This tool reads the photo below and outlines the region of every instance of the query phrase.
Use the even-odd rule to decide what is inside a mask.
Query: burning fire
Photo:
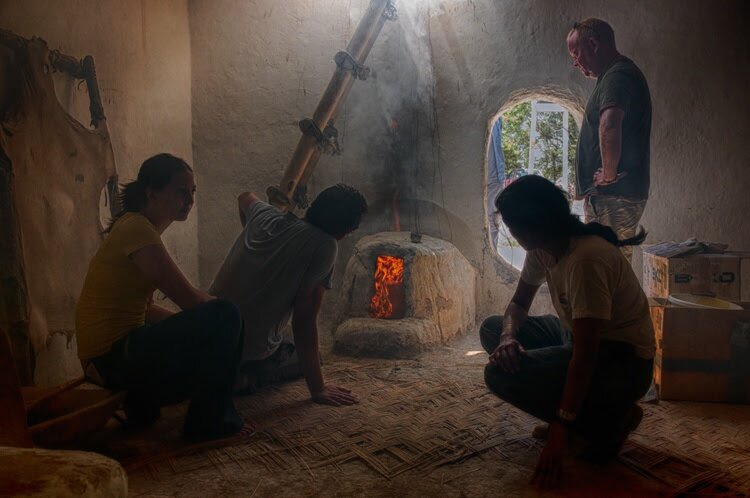
[[[375,291],[370,304],[370,315],[374,318],[391,318],[394,314],[394,304],[391,299],[392,292],[397,289],[400,291],[403,283],[404,263],[404,259],[386,255],[378,255],[376,263],[376,269],[374,275],[374,281]],[[397,303],[397,308],[403,308],[403,303]],[[403,293],[397,291],[398,295],[403,299]]]

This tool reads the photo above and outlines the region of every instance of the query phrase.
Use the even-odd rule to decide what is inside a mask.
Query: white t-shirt
[[[272,354],[282,341],[282,331],[292,315],[295,297],[301,288],[314,288],[318,285],[330,290],[337,250],[337,240],[316,227],[290,213],[283,213],[274,207],[262,202],[250,204],[246,212],[246,225],[236,240],[209,289],[209,293],[230,300],[240,309],[244,321],[245,341],[241,361],[264,359]]]
[[[524,282],[537,287],[547,281],[554,307],[564,327],[573,331],[573,320],[583,318],[594,318],[604,320],[600,336],[601,340],[626,342],[633,345],[637,356],[648,359],[653,358],[655,349],[655,338],[647,299],[630,265],[618,248],[598,236],[572,237],[567,252],[556,262],[553,256],[542,250],[531,250],[527,254],[521,276]]]

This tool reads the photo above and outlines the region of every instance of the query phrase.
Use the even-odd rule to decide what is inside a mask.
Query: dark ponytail
[[[595,235],[601,237],[617,247],[639,245],[644,242],[647,232],[641,227],[637,234],[633,237],[622,240],[618,239],[616,233],[608,226],[595,222],[585,223],[581,222],[578,216],[571,214],[569,220],[569,235],[575,236],[590,235]]]
[[[520,178],[512,183],[499,194],[495,200],[495,205],[506,225],[530,232],[545,238],[568,236],[597,235],[618,247],[641,244],[646,239],[646,232],[642,229],[633,237],[621,241],[610,227],[595,222],[584,224],[577,215],[571,213],[567,194],[547,179],[537,175],[528,175]]]
[[[139,212],[146,206],[148,189],[155,191],[161,191],[168,185],[174,175],[183,171],[193,172],[189,165],[182,159],[167,153],[161,153],[147,159],[140,167],[137,179],[121,186],[119,194],[119,198],[121,209],[111,220],[104,232],[109,233],[116,222],[127,212]]]

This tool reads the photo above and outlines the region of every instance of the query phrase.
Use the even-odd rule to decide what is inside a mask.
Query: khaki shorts
[[[590,195],[585,198],[584,207],[584,219],[585,223],[597,222],[613,229],[618,238],[622,240],[633,237],[637,234],[640,220],[643,214],[647,200],[640,200],[614,196]],[[632,259],[632,246],[623,246],[621,250],[630,263]]]

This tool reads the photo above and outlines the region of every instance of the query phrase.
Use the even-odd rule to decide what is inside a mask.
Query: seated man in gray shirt
[[[364,197],[354,188],[339,183],[321,192],[312,203],[302,220],[291,213],[285,213],[262,201],[254,193],[244,192],[238,198],[240,219],[244,228],[232,247],[209,290],[211,294],[231,301],[240,309],[244,322],[245,334],[240,373],[252,375],[260,369],[278,366],[291,348],[282,343],[282,330],[291,319],[296,350],[313,402],[338,406],[356,403],[358,399],[345,388],[325,384],[320,367],[317,318],[325,290],[330,288],[337,251],[337,241],[356,229],[368,207]]]

